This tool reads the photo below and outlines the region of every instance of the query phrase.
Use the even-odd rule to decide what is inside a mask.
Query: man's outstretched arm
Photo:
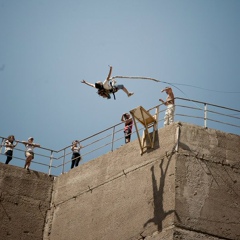
[[[84,80],[81,81],[81,82],[86,84],[87,85],[92,87],[95,88],[95,84],[89,83]]]
[[[107,80],[109,81],[111,77],[112,71],[112,66],[110,66],[109,74],[108,75]]]

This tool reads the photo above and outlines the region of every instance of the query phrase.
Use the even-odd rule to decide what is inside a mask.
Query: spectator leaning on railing
[[[83,147],[79,144],[81,143],[77,140],[76,140],[72,142],[71,151],[72,149],[72,160],[71,169],[78,166],[79,163],[81,159],[80,150]]]
[[[14,135],[10,135],[5,142],[5,154],[7,157],[5,164],[8,164],[12,159],[14,146],[15,148],[18,143],[18,141],[15,141],[15,138]],[[15,142],[15,145],[14,143]]]
[[[133,125],[133,121],[129,113],[124,113],[121,118],[121,121],[124,122],[125,122],[124,132],[125,138],[125,143],[129,143],[131,139],[132,129]]]
[[[22,141],[22,142],[25,146],[26,148],[25,152],[26,160],[24,168],[26,168],[28,171],[31,163],[31,162],[34,158],[34,153],[33,149],[36,147],[40,147],[40,145],[35,143],[33,143],[34,138],[33,137],[29,137],[27,143],[26,141]]]
[[[164,126],[171,124],[174,122],[175,103],[174,99],[174,95],[171,88],[169,87],[167,87],[160,92],[164,92],[165,91],[167,95],[168,94],[166,101],[165,101],[161,99],[158,100],[161,101],[166,107],[167,105],[167,108],[165,112],[164,122]]]

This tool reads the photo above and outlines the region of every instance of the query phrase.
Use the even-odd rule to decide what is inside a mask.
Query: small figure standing
[[[133,92],[129,92],[124,86],[125,85],[119,84],[113,84],[115,83],[114,79],[112,82],[111,80],[112,66],[110,66],[109,75],[108,73],[107,79],[103,82],[99,81],[94,84],[90,83],[89,83],[84,80],[80,81],[83,83],[94,88],[98,89],[98,91],[97,93],[104,98],[110,99],[111,98],[110,94],[112,93],[114,96],[115,99],[115,92],[116,92],[120,89],[124,91],[128,96],[129,97],[133,95],[134,94]]]
[[[36,147],[40,147],[40,145],[35,143],[33,143],[34,139],[33,137],[29,137],[27,143],[26,141],[22,141],[22,142],[25,146],[26,148],[25,152],[26,160],[24,167],[24,169],[25,167],[28,171],[31,163],[31,162],[34,158],[34,153],[33,149]]]
[[[73,141],[72,144],[71,149],[73,153],[72,154],[72,160],[71,169],[78,166],[79,163],[81,159],[80,150],[83,147],[79,144],[81,143],[77,140]]]
[[[15,139],[14,135],[10,135],[5,142],[5,154],[7,157],[5,164],[8,164],[12,159],[13,154],[13,150],[16,146],[18,143],[18,141],[15,141]],[[16,142],[15,144],[13,143]]]
[[[129,143],[131,139],[132,129],[133,125],[133,121],[129,113],[124,113],[121,118],[121,121],[124,122],[125,122],[124,132],[125,138],[125,143]]]
[[[167,106],[167,108],[165,112],[164,122],[164,126],[168,125],[173,123],[174,119],[175,106],[174,95],[171,88],[169,87],[167,87],[160,92],[164,92],[165,91],[168,96],[167,97],[166,101],[165,101],[161,99],[159,99],[163,104]]]

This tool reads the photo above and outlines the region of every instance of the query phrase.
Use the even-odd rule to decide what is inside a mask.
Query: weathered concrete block
[[[176,166],[176,211],[178,216],[175,223],[178,227],[182,227],[194,231],[207,233],[207,234],[230,239],[238,239],[240,235],[240,208],[239,204],[240,200],[239,189],[240,189],[239,172],[237,172],[230,167],[218,164],[193,157],[188,157],[180,155],[177,159]]]
[[[172,125],[159,130],[159,135],[154,150],[149,150],[141,156],[137,141],[128,144],[113,152],[100,157],[59,177],[54,184],[54,199],[55,209],[52,215],[52,227],[49,240],[72,238],[77,240],[80,235],[82,239],[132,239],[210,239],[214,240],[222,238],[239,239],[239,228],[240,216],[239,202],[240,190],[238,149],[240,138],[238,136],[187,124],[176,123]],[[67,234],[60,226],[67,224],[69,230]],[[180,125],[180,132],[179,139],[176,133]],[[178,152],[175,152],[176,143],[178,143]]]
[[[232,134],[225,134],[218,131],[201,128],[200,129],[193,126],[188,127],[188,125],[182,127],[181,141],[185,143],[185,149],[180,149],[177,157],[176,164],[176,210],[177,214],[175,224],[179,227],[193,231],[204,233],[222,238],[233,239],[240,239],[240,169],[238,168],[240,160],[239,153],[240,137]],[[188,130],[191,133],[185,134]],[[186,155],[187,150],[189,155]]]
[[[54,185],[54,197],[53,201],[55,206],[52,223],[52,227],[49,239],[78,239],[79,235],[83,239],[102,239],[106,240],[119,239],[138,239],[142,236],[147,236],[153,232],[159,231],[172,224],[174,217],[174,193],[175,189],[174,180],[175,161],[166,157],[166,145],[164,149],[158,148],[150,151],[141,156],[137,141],[126,145],[111,153],[105,155],[97,159],[72,170],[69,173],[59,176]],[[67,226],[68,230],[60,227]],[[171,145],[175,145],[173,141]],[[62,191],[64,188],[65,194]]]
[[[21,240],[43,239],[43,230],[45,222],[46,213],[50,205],[53,178],[45,174],[33,171],[28,172],[24,169],[8,165],[1,164],[0,173],[0,240],[16,240],[23,239]]]

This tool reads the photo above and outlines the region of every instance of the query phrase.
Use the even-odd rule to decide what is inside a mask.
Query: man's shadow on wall
[[[163,168],[163,158],[161,161],[160,165],[159,165],[161,172],[159,190],[158,188],[156,178],[154,171],[154,166],[151,167],[152,177],[153,194],[154,208],[154,217],[148,220],[144,225],[145,228],[148,224],[153,223],[158,226],[158,231],[161,232],[162,230],[162,223],[165,218],[169,215],[173,213],[177,214],[176,213],[175,210],[170,210],[166,212],[164,211],[163,202],[164,185],[165,185],[166,174],[171,160],[173,153],[171,153],[170,158],[169,156],[168,161],[165,170]],[[176,214],[177,218],[179,217]]]

